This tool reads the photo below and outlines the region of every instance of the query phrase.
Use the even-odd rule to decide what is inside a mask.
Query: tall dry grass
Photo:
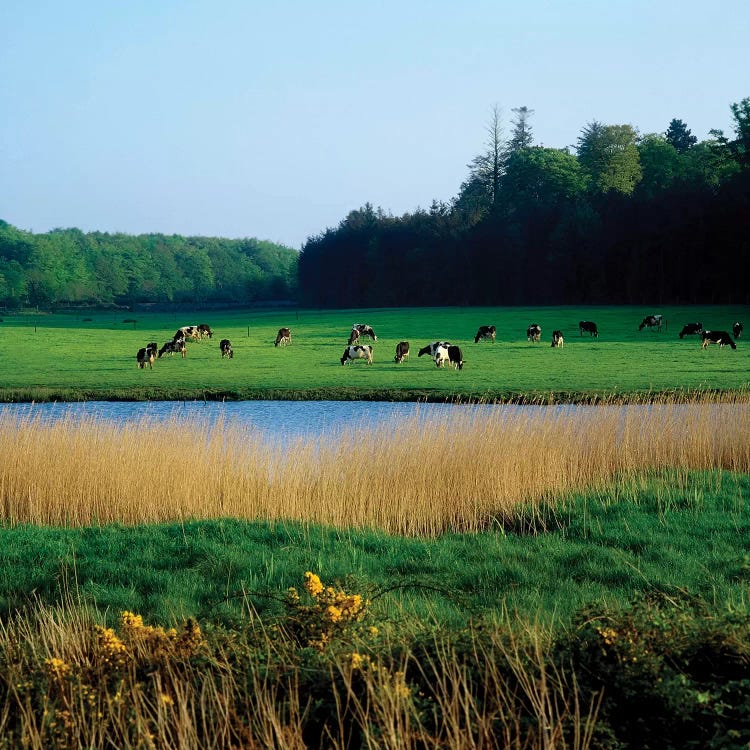
[[[601,695],[581,706],[573,674],[564,674],[548,656],[551,633],[535,625],[515,630],[510,623],[491,632],[467,632],[460,654],[447,636],[438,634],[416,651],[402,640],[383,644],[378,657],[363,656],[357,649],[368,646],[355,640],[336,652],[301,658],[298,652],[257,632],[202,639],[190,655],[162,649],[158,640],[102,629],[91,611],[69,605],[39,608],[0,624],[0,747],[49,748],[139,748],[220,750],[238,748],[292,750],[315,747],[343,750],[355,747],[372,750],[482,749],[583,750],[590,747]],[[118,648],[119,660],[110,659],[113,643]]]
[[[512,517],[520,507],[611,482],[614,478],[665,469],[750,471],[750,400],[716,401],[706,397],[692,404],[673,402],[624,406],[611,404],[570,410],[537,408],[490,414],[457,408],[455,415],[438,421],[415,417],[388,427],[370,431],[354,428],[326,443],[302,440],[284,448],[272,445],[245,429],[231,425],[206,426],[174,421],[121,425],[71,418],[51,424],[34,418],[0,420],[0,521],[9,524],[89,525],[113,522],[128,524],[222,517],[259,520],[287,519],[351,527],[375,527],[394,533],[414,535],[480,530],[499,518]]]

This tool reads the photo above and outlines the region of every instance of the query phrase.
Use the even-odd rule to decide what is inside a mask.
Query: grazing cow
[[[592,337],[598,337],[598,331],[596,323],[589,321],[580,321],[579,324],[580,335],[582,336],[584,331],[589,333]]]
[[[436,350],[440,347],[445,347],[447,348],[450,344],[446,341],[435,341],[427,346],[420,349],[418,353],[418,357],[425,355],[429,355],[431,358],[435,358]]]
[[[351,345],[356,343],[360,336],[369,336],[373,341],[377,341],[377,337],[372,327],[367,324],[353,324],[348,343]]]
[[[136,356],[138,367],[144,370],[147,363],[150,369],[153,369],[153,364],[157,354],[158,346],[156,342],[151,342],[145,347],[139,350]]]
[[[552,334],[552,342],[551,346],[554,348],[563,348],[564,344],[563,333],[559,330],[555,330]]]
[[[724,331],[702,331],[702,348],[705,349],[711,343],[717,344],[721,347],[728,345],[733,349],[736,349],[736,345],[728,333]]]
[[[409,342],[405,341],[401,341],[396,345],[395,360],[396,363],[401,364],[404,360],[409,358],[409,351],[410,347]]]
[[[689,323],[685,325],[679,335],[680,340],[686,335],[694,335],[703,333],[703,327],[701,322],[697,322],[695,323]]]
[[[462,370],[464,363],[463,359],[462,352],[459,346],[451,345],[447,347],[449,359],[450,363],[455,369]]]
[[[221,357],[233,358],[233,350],[230,341],[227,339],[222,339],[220,342]]]
[[[655,315],[646,315],[640,324],[638,330],[641,331],[644,327],[653,328],[657,328],[658,331],[661,332],[663,318],[662,314]]]
[[[527,340],[534,342],[539,342],[541,337],[542,329],[538,324],[531,324],[527,329]]]
[[[738,321],[733,324],[732,328],[734,337],[736,339],[740,338],[744,327],[743,326],[742,322]]]
[[[212,338],[213,333],[209,325],[205,324],[199,324],[197,327],[200,337],[205,337]]]
[[[445,363],[450,361],[448,347],[442,345],[437,347],[435,351],[434,358],[435,363],[438,368],[443,367]]]
[[[285,346],[291,342],[291,330],[287,327],[283,327],[278,330],[277,336],[275,340],[275,347],[281,346]]]
[[[365,359],[370,366],[373,362],[372,347],[371,345],[350,345],[345,348],[344,353],[340,361],[343,367],[349,360]]]
[[[201,334],[199,330],[198,326],[190,325],[192,326],[184,326],[178,329],[178,330],[173,337],[173,339],[181,338],[185,339],[190,338],[197,341],[201,340]]]
[[[183,359],[186,357],[186,347],[184,338],[177,338],[167,342],[159,349],[158,358],[160,358],[165,354],[169,354],[170,356],[175,353],[180,353]]]
[[[494,343],[496,339],[496,327],[493,325],[489,326],[480,326],[476,334],[474,341],[477,343],[481,340],[492,339],[490,340]]]

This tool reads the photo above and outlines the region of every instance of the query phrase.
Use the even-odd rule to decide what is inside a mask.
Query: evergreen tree
[[[679,153],[684,153],[697,143],[697,137],[694,136],[683,121],[679,119],[672,119],[665,134],[666,141]]]
[[[512,120],[513,128],[512,134],[508,144],[508,150],[512,153],[531,147],[533,142],[532,132],[529,120],[534,111],[523,105],[522,107],[511,109],[516,114],[516,118]]]

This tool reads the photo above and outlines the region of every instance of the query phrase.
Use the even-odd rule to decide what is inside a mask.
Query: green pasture
[[[536,509],[509,525],[477,534],[450,534],[434,539],[407,539],[374,531],[337,529],[281,523],[271,524],[222,520],[142,526],[71,529],[25,526],[0,529],[0,617],[40,602],[54,604],[64,599],[98,607],[115,618],[124,609],[164,623],[189,616],[232,624],[246,617],[249,605],[262,617],[278,613],[281,599],[288,586],[300,586],[305,570],[317,572],[326,583],[337,583],[369,597],[380,621],[414,617],[460,627],[467,619],[501,617],[504,612],[517,612],[529,619],[568,621],[577,609],[591,605],[616,606],[646,592],[687,593],[721,606],[748,607],[750,515],[750,476],[719,472],[677,477],[669,474],[620,481],[604,492],[573,497],[552,509]]]
[[[741,306],[664,307],[599,307],[357,309],[329,311],[298,310],[165,313],[6,314],[0,324],[0,400],[288,398],[307,399],[333,398],[398,400],[468,398],[499,399],[530,398],[572,400],[598,395],[627,397],[650,392],[699,389],[740,390],[750,386],[750,348],[741,337],[735,350],[713,346],[703,351],[698,337],[677,338],[684,323],[699,321],[708,329],[730,330],[734,320],[743,320],[750,332],[750,308]],[[188,357],[166,356],[157,361],[153,370],[136,368],[136,351],[152,340],[161,346],[182,325],[209,323],[215,338],[188,344]],[[370,323],[378,334],[372,367],[360,361],[341,366],[341,358],[353,322]],[[439,338],[461,346],[466,364],[462,371],[438,370],[428,357],[417,358],[417,349]],[[662,312],[667,323],[662,333],[637,327],[645,313]],[[472,341],[478,326],[494,324],[497,328],[497,343]],[[400,339],[411,342],[411,358],[401,366],[394,363],[395,345]],[[275,333],[282,325],[292,328],[293,343],[285,348],[274,348]],[[598,339],[579,335],[578,320],[595,320],[600,332]],[[219,339],[230,338],[236,355],[232,361],[220,358]],[[542,325],[542,342],[528,343],[525,328],[531,323]],[[566,339],[563,350],[550,347],[552,330],[561,329]]]

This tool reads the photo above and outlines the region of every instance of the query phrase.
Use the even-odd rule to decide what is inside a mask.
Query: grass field
[[[677,338],[683,323],[698,321],[717,330],[748,318],[748,307],[646,309],[606,308],[355,310],[168,315],[6,316],[0,327],[0,399],[291,398],[400,399],[665,400],[645,410],[598,408],[583,420],[532,410],[511,421],[448,422],[426,431],[407,421],[391,432],[350,433],[323,449],[300,441],[293,461],[239,431],[213,434],[186,424],[118,426],[70,420],[53,424],[0,422],[0,747],[57,748],[415,748],[513,748],[746,747],[750,739],[750,563],[746,549],[750,531],[750,358],[742,338],[735,352]],[[137,370],[134,353],[151,340],[163,344],[180,325],[210,323],[215,339],[189,345],[188,358],[162,358],[152,370]],[[338,363],[352,322],[369,322],[378,333],[374,365]],[[448,339],[464,348],[465,370],[439,370],[415,351],[435,339]],[[645,312],[664,312],[667,331],[637,331]],[[478,325],[497,325],[498,343],[472,343]],[[395,343],[410,340],[412,360],[400,367],[393,362]],[[275,350],[272,339],[283,324],[293,329],[293,345]],[[597,321],[599,340],[577,335],[578,319]],[[527,343],[525,329],[532,322],[543,326],[543,343]],[[217,344],[231,338],[237,356],[222,361]],[[550,348],[551,330],[565,332],[564,350]]]
[[[660,333],[637,327],[647,309],[622,307],[580,308],[456,308],[319,311],[244,311],[174,314],[90,312],[84,315],[32,314],[6,316],[0,326],[0,400],[271,398],[417,400],[469,398],[479,399],[578,400],[601,395],[629,397],[657,392],[704,390],[742,390],[750,387],[750,349],[741,338],[735,351],[714,346],[703,352],[696,337],[677,338],[684,323],[699,321],[707,328],[730,330],[734,320],[750,321],[748,307],[702,307],[661,308],[667,327]],[[207,322],[215,332],[214,339],[188,345],[188,358],[163,357],[152,370],[138,370],[135,359],[137,350],[152,340],[161,346],[179,326]],[[354,322],[369,322],[378,334],[371,368],[360,361],[342,368],[339,361]],[[438,370],[428,358],[417,358],[417,349],[440,338],[462,346],[466,363],[463,371]],[[497,343],[472,342],[478,326],[496,324]],[[411,343],[411,359],[399,367],[393,360],[396,342],[406,339]],[[293,329],[293,345],[274,349],[274,336],[281,325]],[[600,332],[599,339],[579,335],[578,320],[596,320]],[[526,340],[526,328],[531,322],[542,325],[542,342],[534,345]],[[229,337],[235,350],[234,360],[221,360],[218,341]],[[566,337],[564,349],[551,349],[551,330],[560,328]]]

